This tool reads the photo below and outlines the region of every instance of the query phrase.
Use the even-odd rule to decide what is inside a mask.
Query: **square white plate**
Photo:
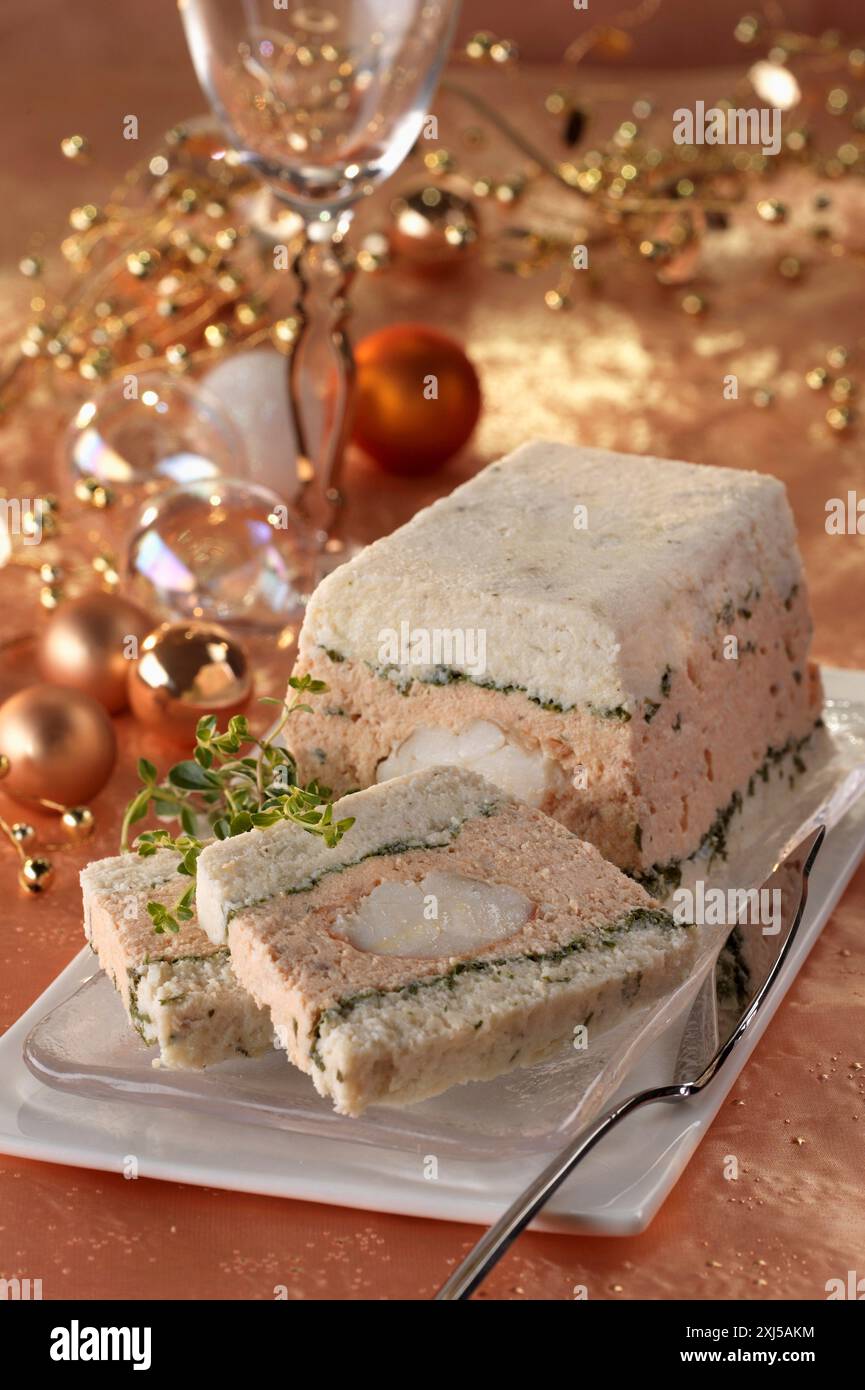
[[[23,1043],[32,1029],[95,974],[92,953],[83,950],[23,1017],[0,1040],[0,1150],[19,1156],[116,1171],[133,1155],[140,1175],[427,1217],[485,1223],[494,1219],[555,1148],[508,1144],[504,1134],[472,1155],[432,1129],[401,1127],[399,1143],[376,1144],[374,1132],[357,1142],[347,1121],[328,1134],[231,1122],[200,1108],[179,1109],[176,1096],[126,1100],[115,1076],[110,1100],[47,1087],[30,1072],[22,1060]],[[767,1011],[747,1044],[741,1045],[737,1063],[707,1093],[682,1107],[654,1107],[628,1121],[581,1165],[580,1172],[561,1189],[536,1224],[547,1229],[594,1234],[632,1234],[645,1229],[682,1172],[771,1017]],[[832,830],[814,868],[805,920],[775,993],[776,1008],[840,897],[865,849],[865,804],[860,800]],[[647,1049],[622,1088],[627,1092],[667,1079],[678,1045],[678,1028],[672,1028]],[[828,697],[865,703],[865,672],[827,670],[823,672]]]

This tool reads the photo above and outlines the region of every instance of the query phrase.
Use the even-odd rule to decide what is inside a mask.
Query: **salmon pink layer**
[[[340,792],[440,762],[471,767],[560,821],[658,893],[676,881],[680,865],[708,840],[719,849],[728,824],[757,778],[783,758],[798,768],[823,704],[819,677],[808,658],[812,626],[793,522],[782,483],[762,475],[539,443],[523,447],[330,575],[312,597],[301,634],[297,668],[327,682],[328,692],[294,726],[302,781],[317,778]]]

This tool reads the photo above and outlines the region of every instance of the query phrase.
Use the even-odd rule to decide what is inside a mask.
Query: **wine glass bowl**
[[[253,21],[259,6],[245,7],[233,0],[184,0],[181,10],[197,75],[237,154],[296,208],[310,214],[349,206],[397,168],[418,137],[449,41],[457,6],[449,0],[423,4],[410,0],[334,0],[326,7],[295,5],[283,11],[267,7],[266,22]]]
[[[322,551],[340,547],[332,525],[341,496],[337,477],[350,424],[355,369],[345,325],[350,260],[344,242],[354,204],[397,168],[421,133],[429,102],[448,53],[460,0],[330,0],[320,7],[297,0],[180,0],[180,11],[197,76],[233,148],[233,156],[255,170],[278,198],[303,217],[307,235],[292,264],[298,289],[294,313],[296,331],[289,353],[289,389],[297,439],[298,508]]]

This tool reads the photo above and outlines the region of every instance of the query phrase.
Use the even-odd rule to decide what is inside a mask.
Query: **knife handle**
[[[435,1301],[455,1301],[467,1299],[538,1212],[594,1146],[624,1118],[644,1105],[658,1101],[678,1099],[688,1094],[688,1090],[675,1085],[635,1093],[607,1112],[585,1130],[542,1171],[480,1240],[436,1294]]]

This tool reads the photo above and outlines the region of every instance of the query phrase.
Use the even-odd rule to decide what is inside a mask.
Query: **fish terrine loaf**
[[[171,850],[161,850],[146,859],[130,853],[90,863],[81,873],[85,933],[102,966],[120,994],[132,1024],[147,1046],[159,1046],[161,1063],[168,1068],[200,1068],[238,1055],[256,1056],[273,1046],[271,1019],[239,985],[232,971],[227,948],[213,945],[193,919],[183,923],[179,934],[156,935],[146,905],[153,900],[169,907],[179,899],[185,880],[177,875],[177,857]]]
[[[425,770],[344,797],[334,813],[355,820],[334,849],[321,846],[300,827],[282,823],[210,845],[198,859],[199,911],[211,932],[226,930],[237,978],[271,1014],[279,1045],[341,1114],[358,1115],[371,1103],[413,1103],[468,1080],[484,1080],[540,1059],[582,1024],[591,1032],[609,1026],[634,1003],[650,1002],[679,982],[692,964],[694,931],[680,925],[639,886],[544,813],[520,804],[471,771],[448,767]]]
[[[316,590],[305,615],[296,670],[325,680],[329,693],[294,725],[302,778],[316,777],[339,792],[433,764],[456,763],[472,768],[551,815],[658,893],[678,880],[679,865],[708,841],[715,846],[756,778],[787,755],[797,761],[821,711],[819,677],[808,661],[811,622],[794,524],[782,482],[766,475],[540,442],[524,445],[331,574]]]

